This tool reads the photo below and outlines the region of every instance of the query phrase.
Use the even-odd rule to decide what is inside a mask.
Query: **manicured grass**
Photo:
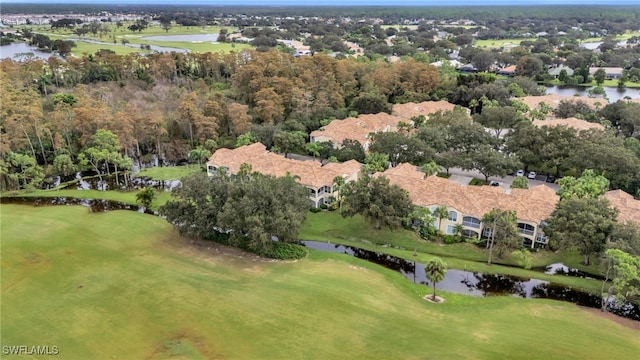
[[[411,283],[395,272],[343,255],[314,252],[307,258],[294,263],[257,262],[244,255],[227,256],[195,249],[177,237],[168,224],[159,218],[127,211],[92,214],[82,207],[34,207],[5,205],[0,213],[2,242],[2,345],[32,344],[58,346],[63,359],[119,358],[126,359],[189,358],[272,359],[295,358],[316,359],[417,359],[421,358],[466,359],[524,358],[531,359],[574,359],[597,358],[633,359],[640,351],[640,338],[637,331],[566,302],[506,297],[478,298],[442,293],[447,302],[435,305],[421,299],[430,289]]]
[[[535,41],[535,38],[523,38],[519,39],[502,39],[496,40],[492,39],[482,40],[476,40],[473,47],[482,48],[500,48],[509,45],[519,45],[522,41],[529,40]]]
[[[494,259],[494,265],[490,266],[485,265],[489,254],[484,249],[470,243],[462,243],[446,245],[435,242],[419,239],[413,231],[403,229],[391,230],[386,229],[376,230],[361,217],[342,218],[338,212],[322,212],[308,215],[301,231],[300,238],[306,240],[312,240],[336,243],[363,248],[374,251],[386,253],[410,260],[414,260],[413,251],[417,249],[416,261],[425,263],[434,256],[443,257],[451,268],[488,273],[497,273],[552,281],[595,293],[600,293],[601,287],[601,282],[597,280],[563,276],[555,276],[515,267],[515,262],[510,256],[506,256],[502,259]],[[581,258],[579,254],[564,252],[540,251],[534,254],[534,267],[540,267],[559,262],[563,262],[569,266],[578,268],[591,273],[599,274],[600,270],[597,260],[590,266],[579,265]]]
[[[217,26],[193,27],[187,27],[175,25],[167,32],[159,26],[151,26],[140,32],[132,32],[126,28],[132,23],[125,23],[123,27],[118,28],[113,24],[108,24],[111,30],[106,36],[93,35],[90,33],[83,36],[83,38],[105,42],[112,43],[115,36],[117,43],[109,44],[94,44],[76,40],[76,47],[72,49],[72,54],[79,56],[86,53],[92,54],[101,49],[107,49],[115,51],[118,54],[126,54],[134,52],[145,53],[149,52],[146,50],[122,45],[121,40],[126,39],[132,44],[144,44],[175,48],[186,49],[193,52],[223,52],[238,51],[245,49],[254,48],[248,44],[215,43],[201,42],[197,43],[186,41],[178,41],[172,42],[147,40],[143,37],[154,36],[179,35],[192,35],[218,33],[221,28]],[[52,39],[69,39],[78,38],[78,36],[67,30],[59,30],[53,31],[49,28],[39,26],[32,31],[49,36]],[[227,27],[230,33],[236,29]]]
[[[15,193],[15,196],[34,197],[68,197],[84,199],[99,199],[116,201],[132,205],[141,205],[136,202],[136,195],[137,191],[130,191],[126,192],[120,191],[79,190],[71,189],[62,189],[60,190],[39,190],[28,192]],[[156,199],[152,202],[151,209],[155,210],[169,200],[171,196],[170,192],[166,191],[157,191],[156,195]]]
[[[605,80],[601,86],[606,87],[617,87],[618,83],[618,80]],[[625,83],[625,87],[632,88],[640,88],[640,82],[633,82],[629,81]],[[587,87],[598,86],[594,80],[589,83],[585,83],[576,85],[571,85],[578,87]],[[546,82],[545,81],[545,85],[564,85],[558,79],[554,79]]]
[[[154,180],[178,180],[186,176],[197,173],[203,171],[198,165],[189,165],[187,166],[157,167],[145,168],[140,171],[136,176],[145,177],[149,177]]]

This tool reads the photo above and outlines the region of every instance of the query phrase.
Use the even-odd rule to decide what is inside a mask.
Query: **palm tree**
[[[423,165],[422,165],[421,169],[427,176],[431,176],[436,174],[440,171],[440,167],[434,162],[436,161],[431,160],[430,162]]]
[[[433,284],[433,291],[432,300],[436,302],[436,284],[444,279],[447,271],[447,266],[440,258],[436,257],[428,261],[425,267],[426,276]]]
[[[310,142],[305,145],[305,150],[306,148],[307,153],[311,154],[314,158],[320,156],[320,150],[322,150],[322,145],[316,142]]]
[[[461,237],[463,237],[462,236],[464,229],[463,225],[459,223],[458,223],[453,226],[454,236]]]
[[[248,179],[251,174],[252,169],[252,165],[248,163],[242,163],[237,174],[240,179],[241,182],[244,182],[245,179]]]
[[[437,207],[434,210],[432,215],[438,219],[438,231],[440,231],[441,227],[441,223],[442,219],[445,219],[449,217],[449,211],[447,206],[441,205]]]

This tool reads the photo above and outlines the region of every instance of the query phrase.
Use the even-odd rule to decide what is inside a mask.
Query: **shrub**
[[[285,243],[279,242],[275,242],[271,248],[260,255],[275,259],[288,260],[294,260],[304,258],[308,254],[308,250],[303,246],[295,244]]]
[[[325,210],[327,210],[328,209],[328,205],[326,204],[321,204],[320,207],[320,209]]]
[[[522,267],[527,270],[532,268],[533,262],[533,257],[529,251],[525,249],[521,250],[517,250],[512,252],[512,256],[515,258],[518,265]]]
[[[458,243],[462,241],[462,238],[458,237],[459,236],[448,235],[444,235],[443,238],[443,242],[446,244],[451,244]]]
[[[310,210],[310,212],[315,213],[321,212],[322,210],[323,209],[311,207]]]
[[[422,238],[427,240],[431,239],[435,234],[436,236],[436,231],[434,228],[430,227],[424,227],[424,226],[420,228],[419,233],[421,237]]]

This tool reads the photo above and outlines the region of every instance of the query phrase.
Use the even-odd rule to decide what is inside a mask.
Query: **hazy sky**
[[[193,0],[0,0],[3,3],[77,3],[94,4],[98,3],[111,4],[196,4],[223,5],[258,5],[267,6],[290,5],[323,6],[321,5],[334,6],[338,5],[347,6],[359,5],[396,6],[435,5],[439,6],[466,5],[583,5],[611,5],[615,4],[640,5],[640,0],[474,0],[404,0],[400,1],[386,0],[315,0],[311,1],[305,0]]]

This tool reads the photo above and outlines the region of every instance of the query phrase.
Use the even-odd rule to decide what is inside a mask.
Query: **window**
[[[453,222],[457,222],[457,212],[453,211],[449,211],[449,213],[448,220]]]
[[[452,225],[447,225],[446,232],[447,235],[451,235],[455,234],[454,226]]]
[[[480,228],[480,223],[482,222],[478,219],[474,217],[465,216],[464,218],[463,216],[463,223],[462,221],[463,226],[466,226],[476,228]]]
[[[493,229],[490,227],[484,227],[482,231],[482,237],[490,239],[492,236]]]
[[[329,193],[331,193],[331,187],[329,186],[324,186],[323,188],[324,192]]]
[[[545,235],[541,233],[538,233],[536,236],[536,242],[545,243],[548,241]]]

